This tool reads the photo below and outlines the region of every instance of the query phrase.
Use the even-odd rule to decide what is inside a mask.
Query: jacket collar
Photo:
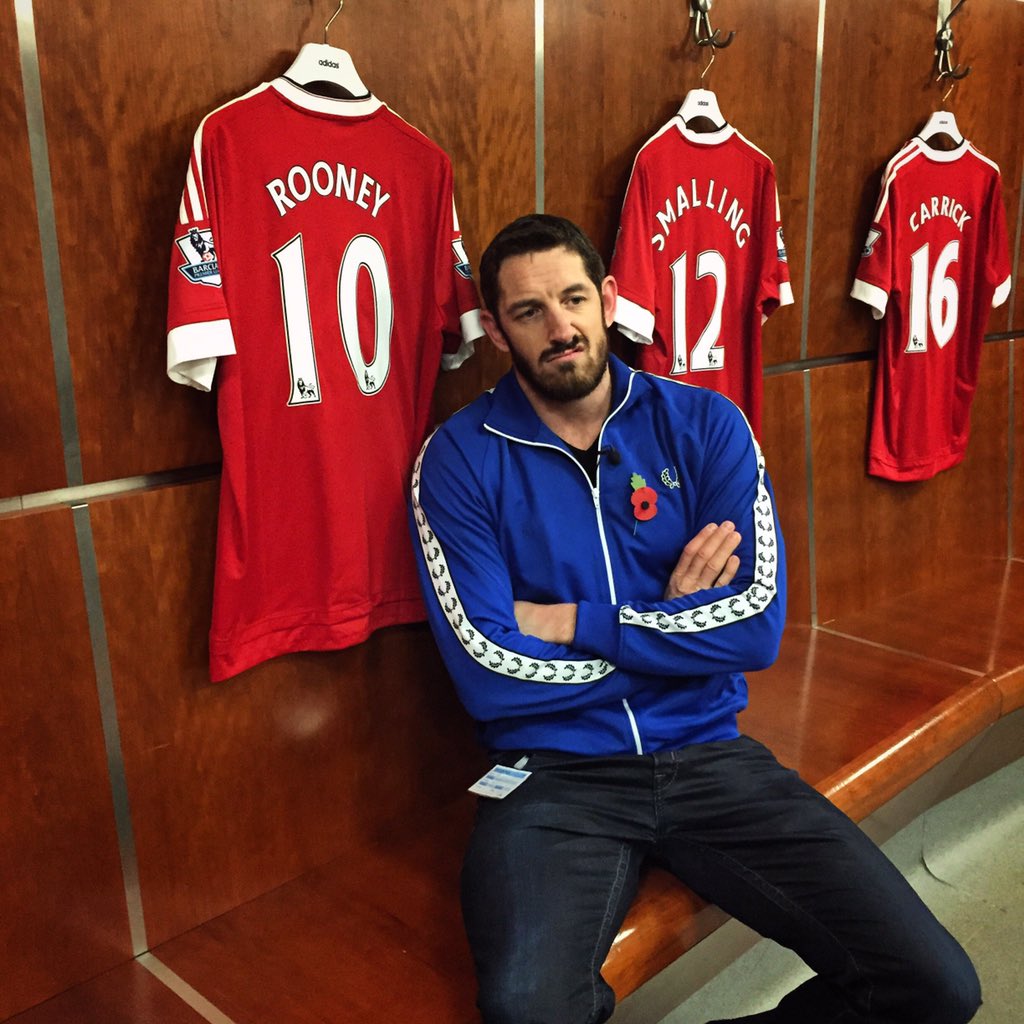
[[[528,443],[554,444],[560,447],[566,446],[541,420],[520,386],[513,370],[509,370],[494,388],[491,407],[484,421],[485,428],[495,433]],[[636,401],[650,386],[644,375],[630,368],[613,354],[609,353],[609,365],[612,387],[611,411],[605,423],[624,405]]]

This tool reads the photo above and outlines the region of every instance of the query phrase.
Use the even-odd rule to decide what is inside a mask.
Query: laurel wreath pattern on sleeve
[[[603,659],[577,660],[549,660],[535,659],[496,644],[472,624],[459,597],[440,542],[432,530],[420,502],[420,480],[423,457],[433,435],[430,436],[421,449],[413,470],[412,487],[412,502],[418,535],[437,599],[449,623],[468,654],[483,666],[492,671],[513,678],[548,684],[582,684],[597,681],[615,670],[615,666]]]

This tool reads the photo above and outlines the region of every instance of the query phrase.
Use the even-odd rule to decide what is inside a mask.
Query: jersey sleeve
[[[439,244],[442,248],[437,261],[436,293],[443,326],[442,368],[449,371],[456,368],[474,354],[476,340],[485,333],[480,322],[479,302],[470,264],[463,243],[454,198],[450,167],[447,176],[448,198],[443,211]]]
[[[638,153],[626,191],[610,271],[618,286],[618,297],[615,315],[615,321],[624,335],[638,344],[652,344],[654,335],[656,300],[656,274],[653,259],[653,244],[649,236],[647,226],[650,207],[647,176]]]
[[[893,205],[891,201],[892,173],[887,171],[872,223],[865,242],[855,280],[850,293],[852,297],[869,305],[876,320],[882,318],[886,312],[888,300],[894,286],[894,255],[895,243],[893,235],[895,224],[892,213]]]
[[[1008,254],[1009,250],[1001,183],[1001,177],[998,173],[994,176],[992,192],[989,203],[989,230],[986,249],[986,275],[988,283],[994,290],[992,304],[993,308],[1001,306],[1009,296],[1012,284],[1010,263]]]
[[[487,721],[594,706],[625,696],[623,677],[609,661],[520,632],[516,623],[511,577],[501,552],[493,518],[473,468],[473,461],[461,449],[445,426],[427,440],[414,467],[411,506],[413,540],[430,626],[463,704],[476,721]]]
[[[761,229],[758,236],[762,239],[762,259],[758,302],[761,312],[762,324],[778,307],[792,304],[794,300],[789,274],[788,259],[784,240],[778,191],[773,168],[769,164],[769,172],[765,177],[761,207]]]
[[[209,187],[208,153],[204,141],[204,121],[195,134],[171,252],[168,298],[167,373],[173,381],[207,391],[211,388],[218,357],[235,354],[235,345],[222,288],[223,265],[219,257],[213,224],[213,189]]]
[[[727,412],[711,433],[703,473],[696,487],[701,496],[694,523],[734,521],[742,539],[737,551],[741,567],[731,584],[670,600],[607,604],[583,601],[578,606],[574,647],[608,659],[623,669],[675,677],[728,672],[743,672],[765,668],[776,659],[785,620],[786,589],[784,548],[763,456],[741,412],[723,399]]]

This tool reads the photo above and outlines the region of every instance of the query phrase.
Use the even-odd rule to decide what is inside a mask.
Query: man
[[[599,970],[635,893],[640,864],[653,857],[708,900],[802,955],[818,974],[756,1021],[813,1024],[965,1024],[981,1000],[970,961],[886,859],[855,825],[756,742],[737,733],[736,717],[747,701],[743,671],[767,667],[776,655],[786,613],[783,545],[761,453],[740,411],[717,393],[632,371],[608,353],[606,332],[615,312],[616,287],[589,240],[567,220],[534,214],[501,230],[480,262],[485,329],[514,365],[495,387],[447,421],[424,446],[412,479],[414,530],[431,627],[459,693],[499,767],[486,785],[501,787],[520,768],[529,776],[502,799],[482,799],[463,871],[463,913],[480,983],[479,1004],[486,1024],[594,1024],[610,1017],[615,999]]]

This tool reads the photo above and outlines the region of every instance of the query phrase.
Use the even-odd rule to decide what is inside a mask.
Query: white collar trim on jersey
[[[351,99],[343,99],[320,96],[305,89],[280,76],[269,84],[284,97],[298,106],[311,111],[345,117],[365,116],[374,112],[383,106],[383,102],[371,94],[367,98]]]
[[[920,152],[928,159],[937,162],[952,162],[961,158],[968,150],[970,144],[965,138],[955,150],[938,150],[933,148],[921,139],[917,139]]]
[[[701,145],[715,145],[725,141],[735,133],[735,128],[729,124],[725,124],[719,131],[709,132],[697,132],[688,128],[682,118],[677,115],[676,122],[681,135],[690,142]]]

